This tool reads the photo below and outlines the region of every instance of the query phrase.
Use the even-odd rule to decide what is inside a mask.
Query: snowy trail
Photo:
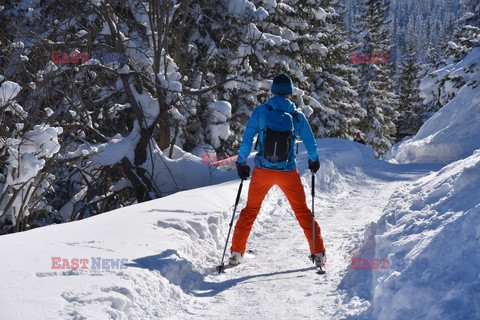
[[[296,318],[339,319],[359,314],[369,306],[368,302],[357,301],[345,302],[344,295],[338,288],[342,277],[351,264],[351,249],[360,242],[365,225],[379,218],[393,191],[406,181],[418,178],[427,172],[414,170],[408,174],[396,174],[392,172],[388,179],[377,179],[365,176],[365,181],[352,183],[357,188],[339,194],[334,198],[328,199],[317,189],[315,202],[316,216],[321,226],[328,257],[328,271],[326,275],[316,275],[312,264],[308,259],[308,246],[302,231],[293,215],[287,202],[281,191],[275,187],[268,195],[250,236],[248,246],[257,252],[256,257],[244,264],[233,269],[229,269],[226,274],[219,275],[213,274],[206,277],[204,287],[193,295],[188,308],[188,313],[178,318],[207,318],[212,319],[219,315],[224,315],[231,319],[249,318],[254,319],[290,319],[294,314]],[[308,174],[303,177],[305,182],[310,179]],[[306,201],[311,204],[310,193]]]

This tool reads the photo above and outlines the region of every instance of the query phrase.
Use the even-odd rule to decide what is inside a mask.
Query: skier
[[[362,136],[360,132],[357,132],[355,137],[353,141],[356,142],[366,145],[366,143]]]
[[[238,156],[237,165],[238,176],[245,181],[250,175],[250,167],[246,164],[246,160],[251,150],[253,138],[258,132],[258,152],[255,157],[255,164],[248,193],[247,205],[241,212],[235,227],[232,242],[229,264],[234,265],[241,263],[243,255],[246,250],[247,239],[265,196],[273,185],[278,185],[285,194],[308,241],[313,258],[317,267],[324,267],[326,261],[325,250],[318,223],[314,220],[314,242],[315,248],[312,247],[312,221],[311,212],[307,205],[304,191],[297,168],[294,149],[296,135],[300,136],[304,143],[309,157],[308,164],[311,171],[315,174],[320,167],[315,139],[305,115],[296,109],[296,105],[290,99],[293,92],[293,83],[291,77],[284,73],[275,76],[270,90],[274,96],[269,99],[267,104],[260,105],[255,108],[247,124]],[[284,130],[290,126],[291,135],[288,134],[289,130]]]

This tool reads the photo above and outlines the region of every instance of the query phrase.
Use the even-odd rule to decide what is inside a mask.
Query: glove
[[[313,161],[312,162],[309,158],[308,163],[308,168],[314,173],[316,173],[319,169],[320,168],[320,164],[319,160]]]
[[[237,161],[237,172],[240,179],[245,180],[250,176],[250,167],[244,163],[238,163]]]

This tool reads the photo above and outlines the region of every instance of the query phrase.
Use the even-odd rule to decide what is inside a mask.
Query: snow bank
[[[353,183],[348,179],[353,178],[357,174],[353,172],[356,168],[376,165],[384,162],[374,159],[374,150],[364,145],[346,139],[330,138],[316,139],[319,158],[321,166],[317,174],[316,188],[321,198],[329,199],[334,196],[351,192]],[[308,170],[308,157],[303,143],[299,143],[298,148],[297,160],[299,172],[304,172],[302,176],[308,184],[308,188],[310,188],[310,173]],[[347,177],[348,173],[353,175]]]
[[[480,86],[473,88],[465,86],[458,92],[457,96],[453,99],[428,120],[424,124],[420,129],[415,137],[405,140],[394,146],[385,157],[389,161],[400,163],[449,163],[467,157],[480,147]]]
[[[475,150],[480,148],[480,89],[480,75],[478,67],[480,60],[480,48],[475,48],[460,62],[445,67],[424,78],[420,85],[421,95],[425,103],[432,103],[439,98],[439,103],[446,104],[438,112],[425,122],[415,137],[405,140],[391,148],[385,159],[397,163],[423,162],[428,163],[449,163],[470,156]],[[445,91],[443,97],[436,97],[441,91]],[[461,87],[459,83],[466,83]]]
[[[163,177],[158,183],[161,187],[162,192],[166,195],[181,190],[191,189],[238,179],[233,158],[224,159],[216,156],[214,151],[208,144],[194,149],[191,154],[176,147],[173,159],[166,158],[167,151],[153,150],[153,157],[155,165],[154,176]],[[368,166],[382,162],[375,159],[373,149],[345,139],[326,138],[317,140],[318,151],[321,164],[321,168],[317,175],[317,188],[323,193],[328,194],[349,191],[348,182],[344,177],[344,172],[356,167]],[[305,172],[305,177],[310,175],[307,169],[307,155],[304,145],[300,141],[298,145],[297,160],[299,172]],[[249,155],[247,162],[253,170],[255,151]],[[214,163],[208,161],[207,154]]]
[[[192,153],[186,152],[175,145],[172,154],[172,158],[167,157],[170,153],[170,147],[162,151],[157,146],[152,144],[147,154],[147,161],[142,165],[147,172],[152,172],[152,184],[156,186],[158,191],[161,196],[172,194],[179,191],[197,188],[232,180],[237,178],[236,170],[232,170],[231,166],[227,167],[223,165],[220,167],[209,162],[205,155],[209,155],[212,159],[216,159],[216,153],[212,146],[205,145],[195,148]],[[131,133],[125,136],[117,135],[113,137],[106,143],[91,144],[87,143],[80,146],[73,152],[68,153],[65,158],[67,159],[90,155],[94,165],[112,165],[119,162],[124,158],[128,158],[132,164],[134,161],[134,147],[137,143],[140,137],[139,132],[140,128],[136,121]],[[68,217],[71,215],[67,212],[62,215]]]
[[[202,289],[207,274],[212,274],[219,261],[219,254],[222,250],[238,184],[235,183],[177,193],[172,196],[116,210],[87,219],[66,224],[48,226],[21,233],[0,237],[0,249],[2,253],[0,264],[0,277],[2,285],[0,292],[1,319],[173,319],[182,310],[188,308],[187,300],[191,294]],[[73,259],[88,259],[86,263],[73,268]],[[53,257],[66,259],[68,264],[61,260],[54,269]],[[108,262],[94,267],[93,258]],[[122,265],[109,264],[108,261],[123,260]]]
[[[333,162],[337,167],[342,168],[360,166],[362,166],[374,161],[374,151],[373,149],[362,144],[343,139],[329,138],[319,139],[317,141],[319,156]]]
[[[172,159],[167,158],[168,151],[153,150],[154,176],[163,178],[157,182],[164,195],[171,194],[177,191],[191,189],[238,179],[235,167],[235,157],[227,158],[218,157],[211,146],[206,144],[193,149],[191,153],[175,148]],[[344,139],[327,138],[317,140],[318,151],[321,164],[321,168],[317,175],[317,188],[323,193],[329,194],[349,191],[348,183],[344,176],[344,172],[356,167],[368,166],[382,162],[375,159],[373,149],[357,143]],[[298,145],[297,160],[299,172],[305,172],[305,177],[310,175],[307,169],[307,155],[304,145],[300,141]],[[247,162],[253,170],[255,151],[249,155]]]
[[[480,263],[480,197],[478,193],[480,189],[480,151],[476,151],[472,156],[448,165],[441,170],[419,180],[410,186],[405,186],[393,195],[380,221],[367,230],[365,242],[355,255],[369,259],[376,258],[389,260],[388,269],[349,270],[341,286],[352,294],[368,299],[373,299],[372,319],[472,319],[480,314],[480,280],[478,267]]]
[[[225,169],[214,165],[206,158],[199,157],[177,148],[175,152],[175,159],[170,159],[158,149],[153,149],[153,168],[148,167],[148,163],[145,164],[148,170],[152,170],[156,179],[155,183],[157,184],[163,196],[168,195],[183,190],[193,189],[215,184],[231,180],[238,179],[236,171],[229,167],[226,172],[219,169]]]

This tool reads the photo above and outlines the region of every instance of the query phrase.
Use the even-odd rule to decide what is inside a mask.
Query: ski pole
[[[218,266],[216,268],[219,274],[225,271],[224,259],[226,252],[227,247],[234,220],[235,214],[239,201],[243,185],[243,179],[242,179],[238,190],[236,198],[232,216],[231,221],[229,225],[229,229],[222,257],[221,264]]]
[[[312,202],[311,211],[312,231],[312,250],[311,255],[310,257],[313,263],[315,263],[315,219],[314,208],[315,188],[315,174],[312,169],[311,174],[312,172],[311,190]]]

